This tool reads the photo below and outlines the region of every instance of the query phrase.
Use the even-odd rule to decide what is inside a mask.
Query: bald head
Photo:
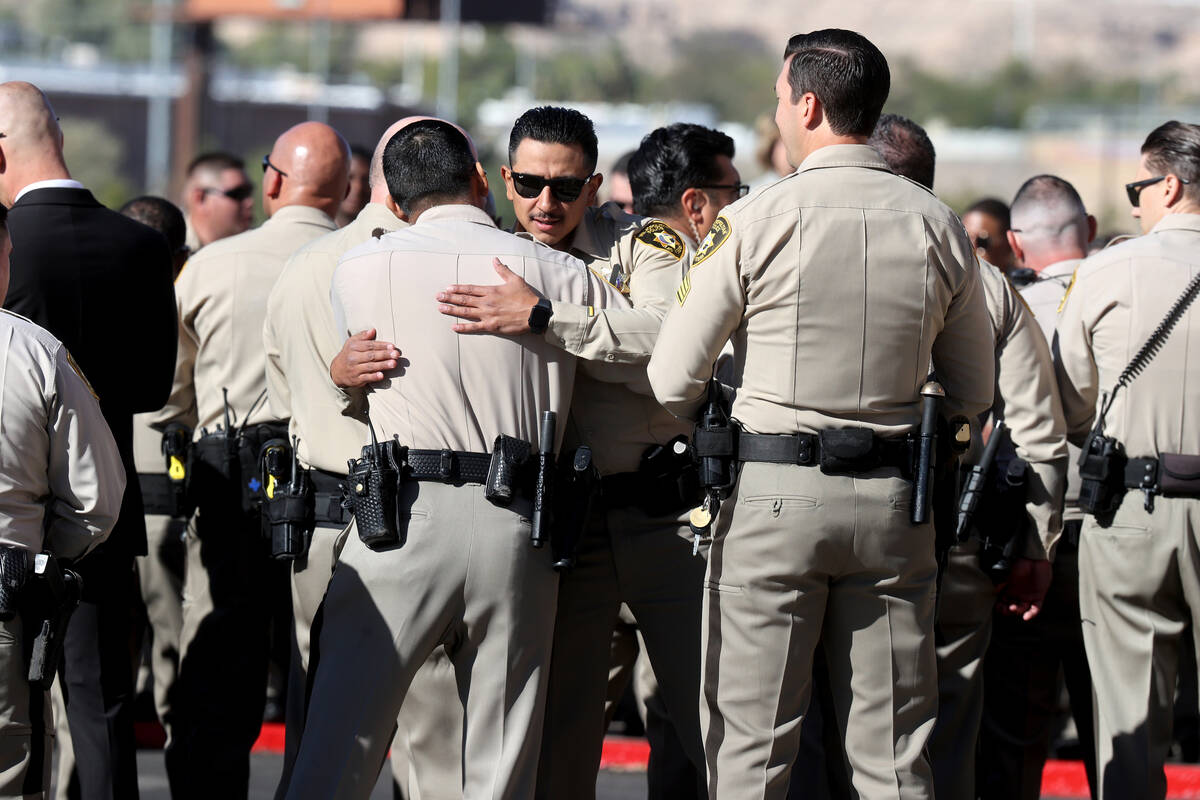
[[[0,84],[0,159],[0,201],[6,206],[11,206],[16,194],[27,185],[37,181],[70,177],[62,156],[62,134],[56,115],[45,94],[36,86],[27,82],[13,81]]]
[[[270,166],[263,180],[264,208],[269,216],[280,208],[291,205],[302,205],[317,208],[333,217],[347,192],[350,155],[349,145],[338,132],[326,124],[317,122],[304,122],[290,128],[277,139],[269,155]]]
[[[383,168],[383,155],[388,143],[397,132],[414,122],[438,118],[426,116],[409,116],[396,121],[387,128],[379,140],[373,154],[370,165],[369,176],[369,183],[371,190],[371,202],[383,203],[389,195]],[[478,153],[473,141],[464,129],[453,123],[449,123],[458,129],[467,139],[473,153],[478,161]]]
[[[1049,265],[1064,260],[1086,257],[1089,243],[1095,236],[1095,219],[1088,214],[1080,196],[1070,183],[1054,175],[1038,175],[1025,182],[1014,197],[1011,207],[1011,227],[1008,236],[1014,251],[1028,267],[1039,271]]]

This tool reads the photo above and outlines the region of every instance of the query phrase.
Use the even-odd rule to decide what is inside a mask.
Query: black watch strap
[[[545,298],[541,298],[532,308],[528,320],[528,324],[531,332],[538,334],[543,334],[546,330],[550,321],[553,311],[551,301]]]

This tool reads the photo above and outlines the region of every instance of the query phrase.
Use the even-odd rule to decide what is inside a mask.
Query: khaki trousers
[[[443,648],[438,648],[418,672],[397,720],[398,729],[391,747],[391,760],[393,776],[407,800],[462,797],[462,707],[452,665]],[[292,562],[291,585],[296,649],[293,653],[291,677],[289,681],[285,757],[278,793],[281,797],[288,785],[304,727],[313,624],[325,595],[338,558],[350,533],[350,526],[339,528],[317,526],[314,530],[306,556]]]
[[[404,484],[399,502],[406,511],[402,545],[379,551],[369,550],[353,532],[347,539],[323,604],[318,658],[305,730],[287,798],[366,798],[374,787],[401,707],[419,669],[436,649],[444,646],[452,663],[465,712],[462,798],[527,798],[533,795],[544,706],[558,578],[551,565],[549,549],[535,550],[530,546],[527,502],[516,512],[491,505],[478,485],[453,486],[425,482]]]
[[[12,619],[0,622],[0,798],[25,798],[41,800],[49,796],[52,748],[54,727],[49,699],[44,691],[32,688],[26,678],[24,631],[21,619],[19,614]]]
[[[606,707],[613,636],[623,602],[632,612],[653,671],[658,677],[663,710],[673,722],[680,742],[697,769],[702,762],[698,719],[700,616],[704,558],[692,555],[691,531],[680,517],[653,518],[633,507],[603,511],[594,514],[578,549],[576,566],[563,577],[559,593],[557,618],[537,788],[538,798],[583,800],[594,798],[606,724]]]
[[[799,747],[800,727],[810,699],[813,651],[819,637],[826,648],[836,723],[844,736],[854,791],[864,799],[933,797],[932,775],[924,750],[936,716],[936,662],[933,639],[935,564],[933,525],[910,525],[911,485],[893,469],[883,468],[854,477],[826,475],[812,467],[746,463],[734,493],[721,508],[708,563],[703,620],[703,699],[701,708],[710,798],[784,798]]]
[[[1200,613],[1200,499],[1156,497],[1153,513],[1145,512],[1140,492],[1128,491],[1111,524],[1102,526],[1090,514],[1084,520],[1079,549],[1080,603],[1084,640],[1094,686],[1099,797],[1105,800],[1136,797],[1151,800],[1165,797],[1166,787],[1163,765],[1171,740],[1174,702],[1180,647],[1200,648],[1200,626],[1192,625],[1192,641],[1183,641],[1184,628]]]
[[[139,586],[151,631],[150,662],[156,711],[170,742],[174,725],[172,704],[175,682],[179,667],[180,637],[182,626],[182,611],[185,547],[183,539],[187,526],[186,520],[160,515],[146,514],[145,519],[147,531],[148,554],[136,559]]]
[[[976,755],[984,706],[984,684],[983,665],[991,634],[995,592],[994,583],[979,567],[979,540],[973,537],[966,542],[951,549],[942,583],[935,624],[937,639],[938,716],[929,743],[929,755],[933,772],[937,796],[945,798],[975,798]]]

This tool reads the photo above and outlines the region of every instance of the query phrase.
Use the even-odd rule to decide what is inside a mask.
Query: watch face
[[[528,322],[531,331],[538,333],[544,332],[548,324],[552,314],[552,309],[548,300],[542,299],[531,310]]]

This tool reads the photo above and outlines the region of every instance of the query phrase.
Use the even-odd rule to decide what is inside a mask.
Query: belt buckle
[[[446,449],[442,449],[439,454],[439,460],[438,475],[439,479],[446,480],[451,479],[453,468],[453,451]]]

